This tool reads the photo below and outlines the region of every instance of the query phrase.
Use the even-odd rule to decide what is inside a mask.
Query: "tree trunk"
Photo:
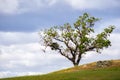
[[[75,58],[72,62],[74,66],[74,67],[79,65],[79,61],[77,60],[76,62]]]
[[[73,62],[74,67],[79,65],[79,63],[74,62],[76,63]]]
[[[81,59],[81,53],[78,57],[78,59],[77,57],[73,59],[72,62],[74,66],[74,67],[79,65],[79,63]],[[77,58],[77,61],[76,59]]]

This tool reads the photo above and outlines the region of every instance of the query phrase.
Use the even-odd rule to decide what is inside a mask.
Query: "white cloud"
[[[62,58],[58,56],[60,55],[54,54],[49,54],[53,52],[48,50],[48,48],[45,54],[42,50],[43,46],[39,46],[41,45],[38,43],[30,43],[28,44],[22,44],[21,46],[21,44],[6,46],[0,46],[1,50],[0,62],[2,63],[1,67],[5,67],[10,69],[14,67],[15,68],[20,66],[18,65],[23,65],[25,67],[32,67],[40,65],[45,65],[51,63],[51,61],[55,60],[53,59],[57,59]],[[38,62],[41,61],[41,63]],[[7,62],[7,64],[4,63]],[[45,59],[46,57],[46,61]]]
[[[75,9],[83,10],[86,9],[105,9],[109,8],[120,7],[119,2],[120,4],[120,1],[118,0],[65,0],[67,4],[68,4],[74,8]]]
[[[31,75],[38,75],[43,74],[45,73],[37,72],[15,72],[7,71],[3,71],[1,72],[0,73],[0,78],[9,77],[16,76],[14,75],[19,76],[23,76],[28,75],[26,76]]]
[[[45,53],[41,50],[45,47],[43,46],[41,46],[40,43],[38,43],[36,39],[35,42],[33,38],[38,39],[38,33],[36,37],[36,33],[38,32],[32,33],[26,33],[10,32],[1,32],[0,38],[1,36],[0,42],[1,42],[0,45],[0,77],[7,77],[14,76],[18,76],[19,74],[24,75],[32,74],[34,73],[28,73],[33,71],[34,72],[46,73],[50,71],[54,71],[54,70],[62,68],[59,66],[61,63],[64,64],[66,63],[62,63],[63,57],[56,53],[57,52],[51,51],[50,52],[50,48],[48,48],[46,49],[46,53]],[[1,41],[3,41],[6,40],[7,43],[7,39],[9,45],[3,44],[6,42],[2,43]],[[55,64],[57,64],[56,62],[60,63],[58,65]],[[25,74],[20,74],[22,73],[24,73]],[[13,41],[12,43],[10,42]],[[4,34],[4,38],[3,36]],[[8,72],[9,71],[11,72]]]
[[[10,72],[9,71],[3,72],[5,71],[1,72],[0,73],[0,78],[8,77]]]
[[[21,72],[21,73],[25,71],[26,71],[25,75],[28,72],[36,70],[40,72],[48,72],[53,70],[47,70],[47,69],[43,71],[41,71],[43,67],[41,66],[48,66],[57,63],[54,61],[58,61],[63,58],[57,54],[51,54],[56,52],[54,52],[49,50],[49,47],[46,51],[46,52],[45,54],[42,50],[44,47],[40,45],[39,40],[39,36],[37,32],[30,33],[14,32],[0,32],[0,77],[6,77],[6,74],[8,74],[7,77],[10,76],[17,76],[17,74],[9,73],[4,72],[6,73],[3,72],[5,71],[16,72],[22,71]]]
[[[19,74],[23,75],[27,75],[29,74],[27,73],[31,74],[32,75],[33,73],[29,73],[29,72],[33,71],[36,72],[42,73],[46,73],[50,71],[55,71],[53,70],[61,68],[59,67],[58,67],[61,63],[64,64],[64,63],[60,62],[64,59],[63,58],[62,56],[59,56],[59,54],[54,54],[56,53],[52,51],[51,52],[48,48],[45,54],[41,49],[43,47],[38,44],[40,43],[30,43],[28,44],[21,44],[23,45],[18,44],[7,46],[5,46],[1,45],[0,47],[1,51],[0,58],[0,77],[6,77],[15,76],[19,76]],[[7,72],[7,73],[4,71],[10,71],[10,73]],[[58,64],[58,66],[56,67],[55,68],[56,64]],[[52,69],[52,70],[50,69],[51,67]],[[24,73],[24,74],[21,73],[25,72]],[[35,72],[34,74],[36,74]],[[59,63],[56,63],[57,62]]]
[[[39,37],[38,32],[25,33],[23,32],[0,32],[0,37],[1,41],[0,39],[0,44],[2,44],[6,45],[4,44],[8,45],[15,44],[19,44],[30,43],[39,42]]]

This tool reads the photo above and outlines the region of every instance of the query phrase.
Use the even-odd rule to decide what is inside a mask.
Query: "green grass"
[[[118,61],[114,61],[112,65],[113,66],[102,68],[96,68],[92,66],[96,63],[87,64],[87,67],[85,68],[83,68],[84,65],[77,67],[67,69],[51,73],[44,75],[28,76],[19,77],[11,78],[0,79],[1,80],[120,80],[120,60],[116,60]],[[93,67],[90,67],[91,66]]]

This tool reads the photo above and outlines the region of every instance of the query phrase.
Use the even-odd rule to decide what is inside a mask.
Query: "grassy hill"
[[[104,63],[104,65],[102,62],[104,61],[97,63],[99,62],[95,62],[88,64],[83,65],[76,67],[70,68],[58,71],[44,75],[28,76],[19,77],[9,78],[0,79],[1,80],[120,80],[120,60],[112,60],[110,61],[106,61],[110,63],[106,63],[108,64]]]

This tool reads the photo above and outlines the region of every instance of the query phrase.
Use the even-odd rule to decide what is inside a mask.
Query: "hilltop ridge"
[[[57,71],[43,75],[28,76],[16,77],[12,78],[8,78],[0,79],[1,80],[120,80],[120,60],[106,60],[104,61],[99,61],[91,63],[78,66],[66,69],[65,69],[58,71]]]

